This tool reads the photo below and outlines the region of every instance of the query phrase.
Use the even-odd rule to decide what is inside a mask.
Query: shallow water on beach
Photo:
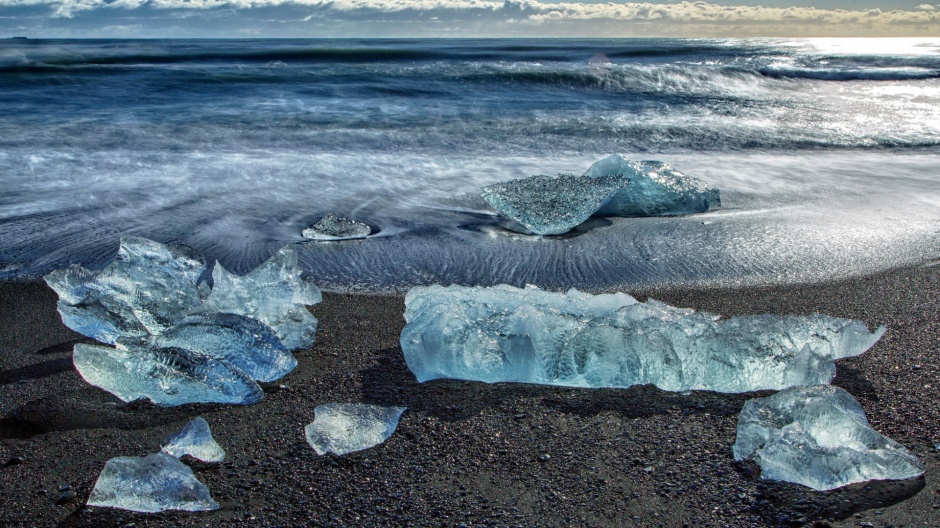
[[[113,256],[121,233],[188,245],[236,272],[247,272],[285,244],[296,243],[308,276],[327,290],[391,291],[428,283],[540,285],[545,288],[601,289],[661,285],[740,285],[819,281],[940,259],[940,39],[892,40],[872,51],[851,40],[721,40],[631,39],[627,40],[450,40],[2,41],[0,49],[0,278],[33,278],[74,262],[100,268]],[[721,188],[723,208],[702,215],[638,219],[597,219],[562,237],[527,237],[511,233],[479,197],[479,186],[533,174],[578,173],[615,151],[634,159],[659,159]],[[299,233],[329,212],[370,223],[375,234],[367,240],[330,243],[304,242]]]

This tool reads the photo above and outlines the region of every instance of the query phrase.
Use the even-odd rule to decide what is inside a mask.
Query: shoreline
[[[700,391],[685,396],[642,385],[628,389],[586,389],[441,380],[418,384],[404,364],[398,344],[404,309],[403,296],[324,292],[324,301],[310,309],[320,322],[314,347],[295,352],[300,366],[280,381],[264,385],[265,399],[255,406],[186,405],[175,409],[124,403],[81,380],[71,365],[71,347],[84,339],[62,325],[55,310],[56,295],[40,281],[0,282],[0,465],[17,456],[23,463],[0,468],[0,524],[15,526],[220,526],[242,521],[246,526],[450,525],[497,526],[815,526],[936,526],[940,513],[940,435],[940,266],[928,264],[822,284],[705,288],[651,288],[627,293],[726,316],[763,313],[790,314],[821,313],[889,326],[886,335],[865,355],[838,361],[836,384],[858,399],[874,429],[906,446],[928,466],[924,479],[856,485],[827,493],[759,480],[752,467],[730,460],[737,415],[746,400],[771,393],[720,394]],[[115,456],[142,456],[158,450],[160,439],[201,414],[228,455],[221,465],[196,465],[193,469],[223,508],[207,514],[172,512],[153,515],[82,506],[106,460]],[[317,456],[304,440],[302,427],[312,420],[315,405],[332,402],[358,402],[408,406],[396,433],[382,445],[343,457]],[[62,485],[70,485],[77,498],[57,506]]]

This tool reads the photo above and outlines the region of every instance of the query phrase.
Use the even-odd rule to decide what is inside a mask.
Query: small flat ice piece
[[[178,347],[224,359],[247,373],[252,379],[262,382],[270,382],[281,378],[293,370],[297,364],[297,360],[284,346],[271,328],[256,319],[237,314],[213,312],[189,316],[159,335],[151,338],[151,343],[159,347]]]
[[[166,437],[161,443],[162,451],[177,458],[188,455],[205,462],[221,462],[225,457],[225,452],[212,436],[209,424],[201,417],[196,417],[180,430]]]
[[[267,261],[246,275],[240,277],[227,271],[217,263],[212,274],[214,284],[211,292],[202,304],[190,313],[224,312],[246,316],[260,321],[270,327],[289,351],[309,347],[313,342],[318,322],[304,306],[321,303],[322,295],[316,286],[303,280],[294,248],[288,246],[280,250]]]
[[[620,175],[629,178],[631,183],[620,190],[596,213],[601,216],[656,216],[698,213],[720,207],[720,193],[718,189],[699,179],[682,173],[664,162],[651,160],[631,161],[618,154],[614,154],[593,164],[583,176],[590,177],[598,177]]]
[[[817,490],[829,490],[855,483],[873,480],[899,480],[917,478],[925,472],[925,466],[904,447],[871,428],[860,405],[849,393],[838,387],[824,385],[789,388],[769,397],[747,401],[738,418],[737,435],[733,450],[735,460],[752,459],[760,465],[762,478],[801,484]]]
[[[871,334],[864,323],[821,315],[803,316],[762,315],[722,319],[709,313],[674,307],[654,300],[641,303],[624,293],[592,295],[573,290],[566,293],[546,292],[532,286],[522,289],[504,285],[493,287],[434,286],[413,288],[406,296],[405,326],[400,340],[407,365],[421,383],[438,377],[488,382],[522,382],[579,387],[628,387],[639,384],[652,384],[669,391],[704,390],[742,392],[830,382],[835,374],[834,359],[860,354],[872,346],[884,332],[884,327]]]
[[[207,355],[175,347],[159,348],[143,344],[134,344],[119,342],[116,348],[98,345],[76,344],[73,353],[73,362],[80,375],[89,383],[113,394],[123,401],[128,402],[145,398],[160,406],[174,406],[192,403],[254,404],[262,400],[263,392],[257,383],[241,370],[227,362]]]
[[[320,456],[328,452],[341,455],[370,448],[383,442],[394,433],[401,415],[407,408],[401,407],[386,407],[364,404],[333,403],[316,406],[314,422],[306,426],[305,433],[308,442]]]
[[[82,334],[112,345],[121,337],[132,337],[161,332],[182,318],[186,311],[201,303],[197,282],[206,268],[206,262],[191,249],[181,246],[165,245],[140,237],[125,236],[120,239],[120,246],[116,257],[107,267],[97,272],[87,270],[77,265],[53,272],[44,277],[46,283],[59,294],[58,308],[65,325]]]
[[[607,202],[619,190],[630,184],[629,178],[616,175],[593,177],[560,174],[556,176],[534,176],[490,185],[482,188],[481,195],[486,202],[499,212],[520,224],[533,233],[539,235],[556,235],[566,233],[586,220]]]
[[[371,228],[367,224],[341,217],[338,217],[330,213],[325,216],[314,225],[302,231],[302,236],[308,239],[326,241],[334,241],[366,238],[371,232]]]
[[[97,481],[87,501],[88,506],[116,508],[138,512],[155,513],[170,510],[197,511],[216,511],[220,506],[211,497],[208,488],[197,480],[191,468],[182,463],[176,458],[164,453],[156,453],[143,457],[118,457],[108,460]]]

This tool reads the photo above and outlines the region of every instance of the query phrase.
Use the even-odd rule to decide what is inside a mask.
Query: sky
[[[532,0],[0,0],[0,38],[13,36],[71,38],[126,38],[363,37],[804,37],[864,37],[887,36],[940,37],[940,4],[940,0],[715,0],[708,2],[659,0],[652,3]]]

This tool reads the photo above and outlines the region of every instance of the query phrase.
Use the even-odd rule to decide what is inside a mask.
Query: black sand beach
[[[925,478],[905,482],[875,482],[826,493],[759,480],[755,468],[731,461],[737,414],[747,398],[769,394],[669,393],[647,386],[623,390],[585,390],[513,384],[492,385],[443,380],[418,385],[404,364],[398,341],[404,307],[403,298],[329,294],[311,310],[321,322],[313,348],[296,353],[300,366],[280,382],[265,386],[265,401],[250,407],[196,405],[165,409],[142,403],[126,404],[83,381],[71,365],[71,349],[82,337],[62,326],[55,308],[56,295],[42,283],[0,283],[0,511],[0,526],[633,526],[746,527],[769,526],[940,526],[940,428],[940,265],[897,270],[839,283],[766,288],[629,292],[724,315],[824,313],[888,326],[888,333],[866,355],[840,361],[835,382],[859,400],[874,428],[906,446],[928,466]],[[205,417],[228,456],[221,465],[193,464],[198,478],[208,486],[222,509],[208,514],[169,513],[150,515],[82,506],[107,459],[156,452],[161,439],[198,415]],[[382,445],[343,457],[317,456],[302,436],[316,405],[331,402],[358,402],[408,406],[396,433]],[[65,501],[63,486],[70,486],[76,497]]]

